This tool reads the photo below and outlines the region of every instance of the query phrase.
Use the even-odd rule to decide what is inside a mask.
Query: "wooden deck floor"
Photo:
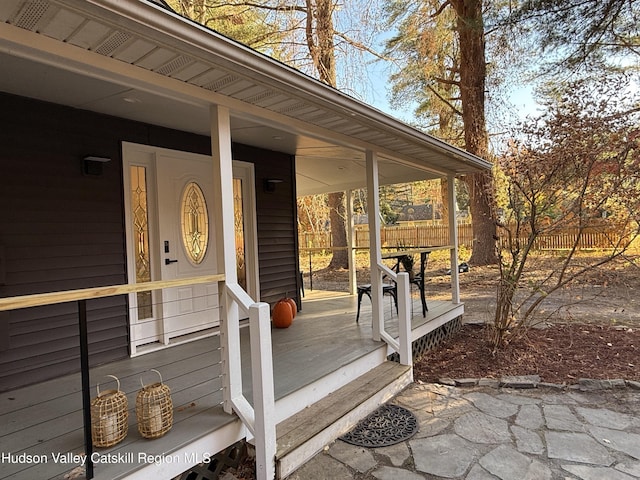
[[[235,418],[222,412],[222,385],[220,362],[219,336],[214,336],[137,357],[116,362],[91,369],[91,386],[101,382],[101,388],[115,388],[104,375],[112,374],[119,377],[122,389],[128,396],[130,413],[128,437],[111,449],[97,449],[100,455],[121,454],[116,463],[96,464],[96,478],[122,478],[145,465],[140,464],[138,454],[170,457],[171,453],[220,429],[227,428],[231,436],[243,434]],[[44,479],[61,478],[78,465],[72,461],[68,463],[54,460],[53,454],[84,453],[79,374],[0,394],[0,456],[0,479]],[[371,308],[364,301],[359,324],[355,323],[356,297],[343,296],[304,302],[303,309],[289,329],[273,329],[273,346],[276,401],[281,399],[385,346],[371,339]],[[166,436],[155,440],[145,440],[137,432],[134,413],[135,395],[139,389],[141,374],[151,368],[158,369],[171,389],[175,411],[173,428]],[[462,308],[447,302],[430,302],[427,318],[423,320],[418,302],[414,307],[413,329],[417,332]],[[250,398],[248,347],[243,350],[243,374],[245,394]],[[385,315],[388,319],[389,331],[393,334],[397,317],[385,298]],[[248,343],[248,329],[242,329],[243,346]],[[145,373],[145,384],[153,380],[153,374]],[[33,457],[25,459],[16,456],[24,453]],[[15,456],[7,460],[9,451]]]

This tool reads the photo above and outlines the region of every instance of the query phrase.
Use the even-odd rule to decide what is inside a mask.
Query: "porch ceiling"
[[[490,166],[487,162],[414,129],[373,108],[284,65],[172,13],[147,0],[1,0],[0,5],[0,63],[4,72],[0,79],[0,91],[205,135],[210,133],[209,107],[213,104],[228,106],[232,117],[232,137],[234,141],[296,155],[298,195],[318,193],[365,186],[364,159],[366,150],[375,150],[380,160],[380,182],[384,184],[476,172]]]

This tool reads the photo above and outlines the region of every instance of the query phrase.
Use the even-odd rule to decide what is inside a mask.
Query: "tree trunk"
[[[317,0],[317,9],[316,30],[318,54],[318,62],[316,66],[321,81],[330,85],[335,88],[337,85],[337,75],[335,61],[334,31],[332,15],[333,11],[333,0]]]
[[[332,14],[334,6],[332,0],[315,0],[315,9],[313,0],[306,0],[307,16],[307,28],[306,35],[308,47],[315,67],[321,81],[336,88],[337,78],[335,59],[334,31]],[[347,250],[346,218],[344,192],[337,192],[328,194],[328,205],[330,209],[330,215],[332,246],[341,249],[333,251],[332,259],[329,265],[330,269],[348,268],[348,262],[349,254]]]
[[[488,159],[488,137],[485,118],[485,86],[486,72],[484,30],[482,10],[482,0],[451,0],[451,4],[457,14],[457,29],[460,42],[460,92],[463,109],[463,118],[466,150],[482,158]],[[497,264],[496,245],[495,203],[493,177],[491,172],[483,172],[468,176],[465,180],[469,186],[470,198],[470,206],[474,238],[470,263],[477,265]]]
[[[496,247],[497,231],[494,217],[495,207],[493,203],[494,193],[493,177],[491,172],[483,172],[465,177],[465,181],[469,187],[470,195],[470,211],[472,220],[473,238],[472,253],[469,263],[476,265],[488,265],[497,263]]]
[[[332,246],[340,248],[338,251],[334,249],[332,259],[329,265],[329,269],[344,269],[348,268],[348,253],[347,246],[345,197],[344,192],[337,192],[328,194],[328,205],[330,208],[330,215]]]
[[[442,208],[441,211],[441,220],[443,224],[449,225],[450,229],[452,227],[449,224],[449,183],[447,178],[442,178],[440,181],[440,196]]]
[[[336,87],[337,81],[337,75],[335,61],[334,31],[332,14],[333,12],[333,0],[306,0],[306,27],[305,31],[307,44],[314,67],[318,73],[319,80],[333,87]]]

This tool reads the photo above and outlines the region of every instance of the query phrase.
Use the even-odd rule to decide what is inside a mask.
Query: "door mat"
[[[384,405],[355,425],[357,426],[339,439],[353,445],[371,448],[376,448],[394,445],[410,438],[418,432],[418,420],[410,411],[402,407],[395,405]]]

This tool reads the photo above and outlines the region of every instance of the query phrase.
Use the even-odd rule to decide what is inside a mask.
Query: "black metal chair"
[[[425,294],[424,287],[424,273],[416,273],[410,280],[410,284],[417,285],[420,295],[422,306],[422,311],[423,317],[426,317],[426,313],[428,310]]]
[[[357,287],[358,301],[357,313],[356,322],[359,323],[359,317],[362,298],[365,294],[371,299],[371,294],[372,284],[364,284]],[[398,312],[397,293],[397,287],[395,283],[383,283],[383,295],[387,294],[392,296],[396,308],[396,312]]]
[[[425,293],[425,276],[426,266],[428,258],[428,254],[424,253],[420,253],[420,268],[419,272],[410,272],[410,285],[416,285],[419,291],[420,296],[422,305],[422,311],[423,317],[426,317],[426,313],[428,310]],[[396,268],[399,272],[399,266],[402,262],[400,259]]]

